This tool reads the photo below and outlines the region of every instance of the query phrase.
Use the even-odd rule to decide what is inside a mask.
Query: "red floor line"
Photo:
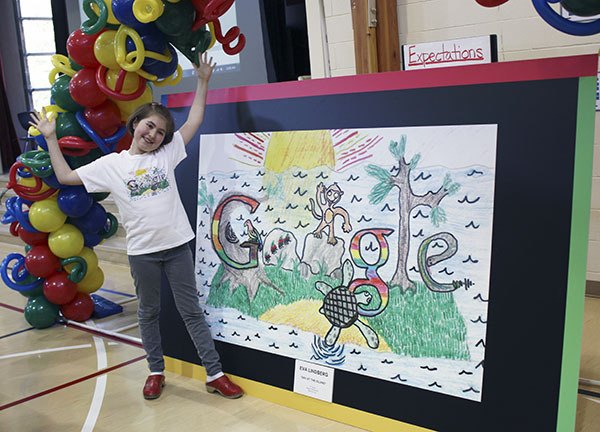
[[[24,311],[24,309],[18,308],[14,306],[9,305],[4,303],[0,303],[0,307],[3,307],[14,311],[23,313]]]
[[[71,328],[86,332],[95,335],[122,343],[126,344],[140,348],[143,348],[142,344],[131,341],[123,338],[119,338],[118,336],[110,335],[102,332],[102,330],[93,330],[86,328],[81,327],[68,323],[64,324],[70,328]]]
[[[126,366],[146,358],[146,355],[143,355],[108,368],[103,369],[96,372],[66,383],[26,397],[9,403],[4,405],[0,406],[0,411],[26,402],[71,386],[107,373],[119,368]]]

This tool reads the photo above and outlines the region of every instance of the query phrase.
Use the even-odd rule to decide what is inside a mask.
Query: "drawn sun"
[[[356,164],[365,161],[373,156],[372,150],[382,138],[379,134],[371,135],[363,131],[347,129],[334,129],[332,130],[316,130],[246,133],[235,134],[235,140],[232,144],[237,153],[233,159],[242,164],[257,167],[264,167],[269,171],[280,173],[284,172],[293,167],[309,170],[318,167],[327,167],[338,172],[342,172]]]

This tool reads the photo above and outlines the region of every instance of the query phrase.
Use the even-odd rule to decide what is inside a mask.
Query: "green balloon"
[[[27,291],[20,291],[20,294],[28,298],[37,297],[43,295],[43,284],[41,284]]]
[[[192,4],[187,1],[181,1],[176,3],[164,2],[164,10],[162,14],[155,22],[157,28],[163,33],[169,36],[176,36],[190,33],[194,20],[195,10]]]
[[[71,169],[76,169],[87,164],[100,157],[104,154],[98,149],[91,150],[84,156],[75,157],[71,156],[64,156],[67,162]]]
[[[55,103],[62,108],[68,111],[76,112],[83,109],[83,107],[76,103],[72,98],[70,94],[69,89],[70,77],[66,75],[62,75],[56,79],[51,88],[51,96]]]
[[[84,68],[80,65],[75,62],[69,57],[69,62],[71,67],[74,71],[78,71]]]
[[[87,141],[91,141],[91,139],[81,127],[77,119],[75,114],[71,112],[64,112],[59,114],[56,123],[56,130],[57,138],[59,139],[65,136],[75,136],[80,137]]]
[[[105,192],[103,193],[92,193],[90,194],[94,200],[94,201],[98,202],[102,201],[107,198],[110,194],[111,193]]]
[[[198,61],[198,53],[202,53],[206,51],[210,44],[212,37],[211,32],[202,28],[196,31],[177,36],[169,36],[168,39],[171,44],[176,48],[191,62],[197,65]]]
[[[24,310],[24,314],[25,318],[30,325],[35,328],[40,329],[46,328],[52,326],[56,321],[59,315],[59,307],[56,305],[51,303],[43,296],[39,296],[37,297],[33,297],[29,299]]]
[[[561,0],[561,4],[566,10],[575,15],[584,17],[596,15],[600,14],[600,2],[597,0]]]

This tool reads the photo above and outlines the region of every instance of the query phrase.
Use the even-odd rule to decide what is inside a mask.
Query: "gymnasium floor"
[[[128,267],[100,262],[106,275],[105,292],[98,293],[112,300],[125,299],[125,312],[113,326],[130,339],[125,342],[94,334],[92,330],[60,325],[44,330],[31,329],[23,317],[24,297],[2,285],[0,291],[0,431],[112,431],[116,430],[139,431],[186,431],[190,430],[244,432],[260,431],[313,432],[323,431],[340,432],[360,431],[355,428],[264,401],[247,395],[237,400],[228,400],[205,391],[202,382],[167,372],[167,385],[160,399],[148,402],[142,398],[141,389],[147,373],[144,351],[134,342],[139,336],[137,327],[128,328],[135,319],[135,307],[127,302],[133,291]],[[586,298],[585,308],[584,341],[580,376],[593,381],[600,381],[600,345],[597,338],[600,325],[600,299]],[[576,431],[600,431],[600,398],[579,394]],[[16,246],[0,243],[0,257],[16,251]],[[582,386],[593,393],[600,391],[598,387]]]

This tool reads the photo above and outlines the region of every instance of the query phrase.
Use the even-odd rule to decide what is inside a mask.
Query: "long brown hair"
[[[144,104],[137,108],[130,116],[126,124],[126,128],[133,137],[134,131],[134,123],[138,123],[148,117],[155,114],[161,116],[165,121],[165,134],[161,146],[172,141],[175,127],[173,118],[169,110],[164,106],[155,102]]]

